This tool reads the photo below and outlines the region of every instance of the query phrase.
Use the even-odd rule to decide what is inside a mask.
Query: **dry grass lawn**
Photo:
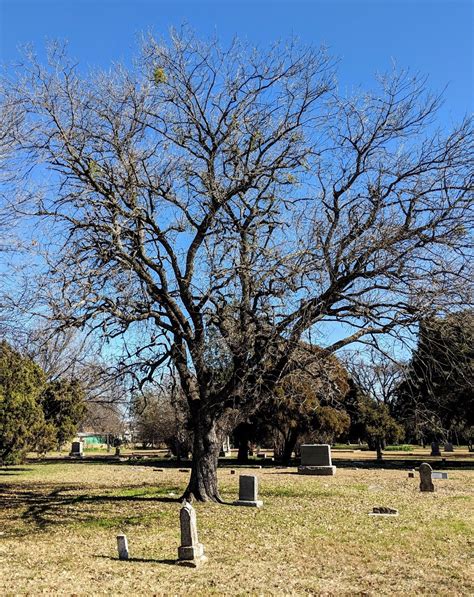
[[[474,471],[449,471],[449,480],[435,480],[436,494],[420,494],[417,479],[409,479],[404,471],[338,469],[334,478],[298,476],[295,469],[266,469],[246,471],[259,476],[262,510],[210,504],[196,504],[199,533],[210,561],[198,570],[175,566],[179,541],[179,503],[174,501],[186,485],[188,475],[173,468],[158,472],[151,467],[73,462],[69,464],[39,464],[0,470],[1,485],[0,540],[0,595],[30,594],[195,595],[221,594],[232,595],[314,595],[411,595],[415,594],[474,595],[473,555],[474,551]],[[230,469],[221,469],[219,475],[223,497],[230,502],[238,495],[238,474],[230,475]],[[125,562],[116,560],[116,533],[127,533],[132,560]],[[374,506],[397,507],[401,515],[390,519],[367,516]]]

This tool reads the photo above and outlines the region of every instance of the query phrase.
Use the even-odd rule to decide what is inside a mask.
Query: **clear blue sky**
[[[474,2],[469,0],[196,0],[0,0],[0,58],[2,62],[15,59],[19,45],[32,41],[38,49],[44,48],[46,39],[67,39],[70,44],[70,52],[84,66],[107,66],[112,61],[129,61],[136,49],[136,41],[140,32],[151,30],[157,35],[165,34],[170,27],[187,23],[200,35],[216,33],[224,41],[235,35],[248,39],[249,43],[266,44],[276,39],[297,35],[302,41],[318,45],[325,42],[333,54],[341,58],[339,76],[342,87],[369,86],[374,72],[388,69],[393,59],[400,65],[430,75],[430,87],[439,91],[448,84],[441,118],[446,124],[472,110],[474,103],[473,44],[474,26]]]

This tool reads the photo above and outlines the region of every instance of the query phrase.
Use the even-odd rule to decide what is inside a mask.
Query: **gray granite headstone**
[[[330,445],[326,444],[303,444],[301,447],[301,465],[316,466],[332,466]]]
[[[454,448],[452,443],[450,442],[448,442],[444,444],[444,451],[450,453],[454,452]]]
[[[422,463],[419,468],[420,480],[420,492],[434,492],[435,490],[434,486],[432,482],[432,467],[427,463]]]
[[[241,506],[260,507],[264,504],[262,501],[258,499],[258,478],[254,475],[239,475],[239,499],[233,503],[236,505]]]
[[[336,467],[332,465],[331,452],[330,444],[303,444],[301,447],[301,464],[298,468],[298,473],[302,474],[323,475],[335,475]]]
[[[448,472],[434,471],[432,473],[432,479],[444,479],[444,480],[448,479]]]
[[[204,554],[204,547],[198,540],[196,517],[195,511],[192,505],[185,501],[180,511],[180,520],[181,544],[178,550],[178,564],[180,564],[192,567],[197,567],[207,561],[207,557]]]
[[[73,457],[77,457],[82,458],[83,456],[83,442],[79,441],[75,441],[71,443],[71,447],[70,456]]]
[[[439,443],[436,442],[432,442],[431,445],[431,456],[441,456],[440,447]]]

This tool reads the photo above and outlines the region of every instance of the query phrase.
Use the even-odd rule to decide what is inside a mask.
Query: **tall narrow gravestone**
[[[121,560],[128,560],[129,556],[128,543],[126,535],[122,534],[118,535],[117,536],[117,546],[119,558]]]
[[[178,564],[191,567],[197,567],[207,562],[207,558],[204,554],[204,547],[198,540],[196,517],[195,511],[191,504],[185,501],[180,511],[181,546],[178,549]]]
[[[326,475],[330,476],[335,475],[336,467],[332,465],[331,452],[330,446],[327,444],[303,444],[301,447],[301,464],[298,468],[298,473],[310,475]]]
[[[227,457],[227,458],[231,456],[230,437],[226,436],[223,442],[223,444],[219,454],[219,457]]]
[[[420,480],[420,492],[434,492],[435,490],[432,480],[432,467],[427,463],[422,463],[419,468]]]
[[[441,456],[440,447],[439,443],[436,442],[432,442],[431,445],[431,456]]]
[[[264,501],[258,500],[258,478],[253,475],[239,475],[239,499],[233,502],[236,506],[261,507]]]

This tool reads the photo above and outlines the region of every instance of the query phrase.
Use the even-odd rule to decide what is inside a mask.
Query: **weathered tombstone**
[[[115,457],[120,457],[121,453],[120,446],[116,446],[115,449]]]
[[[434,486],[432,482],[432,467],[427,463],[422,463],[419,468],[420,480],[420,492],[434,492],[435,490]]]
[[[204,554],[204,547],[198,540],[196,517],[195,510],[191,504],[185,501],[180,511],[180,520],[181,544],[178,550],[178,555],[179,559],[177,563],[183,565],[191,567],[197,567],[207,562],[207,558]]]
[[[331,454],[331,450],[329,444],[303,444],[301,447],[301,464],[298,468],[298,473],[312,475],[335,475],[336,467],[332,465]]]
[[[263,501],[258,500],[258,478],[253,475],[239,475],[239,500],[234,501],[234,505],[240,506],[259,507],[263,506]]]
[[[117,535],[117,546],[119,558],[121,560],[128,560],[129,558],[128,543],[126,535],[122,534],[118,534],[120,535]]]
[[[448,442],[444,444],[444,451],[450,453],[454,452],[454,448],[452,443],[450,442]]]
[[[436,442],[432,442],[431,445],[431,456],[441,456],[440,447],[439,443]]]
[[[79,441],[73,441],[71,445],[71,450],[69,455],[72,457],[81,458],[83,458],[83,442]]]
[[[222,457],[229,457],[231,456],[230,437],[226,436],[223,443],[219,456]]]
[[[432,479],[441,479],[445,480],[448,479],[448,472],[434,471],[432,473]]]

